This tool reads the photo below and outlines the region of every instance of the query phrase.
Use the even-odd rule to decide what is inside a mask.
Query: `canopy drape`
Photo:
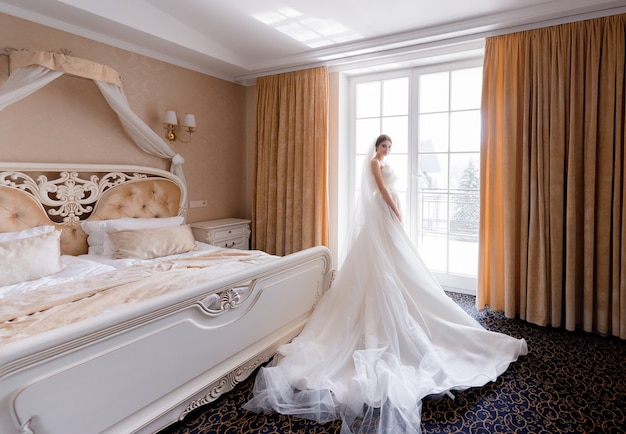
[[[170,171],[181,179],[185,183],[183,168],[184,161],[183,157],[173,151],[165,141],[139,118],[131,109],[121,86],[119,75],[115,70],[105,65],[63,54],[50,52],[18,50],[10,53],[10,64],[11,70],[8,78],[0,88],[0,111],[12,104],[26,97],[64,74],[68,74],[93,80],[111,107],[117,114],[125,130],[137,145],[146,153],[171,160],[171,166]],[[185,203],[188,198],[183,198]]]
[[[255,181],[252,217],[252,247],[274,254],[284,255],[310,247],[328,244],[327,162],[328,88],[328,75],[326,66],[312,69],[257,78],[257,120]]]
[[[517,315],[534,324],[597,332],[626,338],[626,177],[624,172],[626,133],[626,15],[622,14],[490,38],[486,40],[482,100],[481,205],[480,248],[477,301],[479,309],[487,305],[511,317]]]

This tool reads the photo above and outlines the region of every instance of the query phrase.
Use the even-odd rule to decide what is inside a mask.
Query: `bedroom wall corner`
[[[246,147],[246,156],[245,209],[246,217],[250,218],[252,214],[252,208],[254,189],[255,156],[256,134],[256,109],[257,89],[256,85],[246,86],[246,137],[245,141]]]
[[[207,207],[189,209],[188,218],[190,222],[228,217],[245,217],[247,212],[246,197],[246,131],[242,126],[246,121],[246,90],[243,86],[26,20],[0,13],[0,48],[12,47],[22,49],[57,51],[67,48],[72,55],[108,65],[120,73],[127,98],[132,109],[158,134],[163,134],[161,118],[164,109],[175,109],[180,117],[187,112],[195,113],[198,126],[191,143],[174,142],[170,147],[185,158],[184,169],[189,191],[189,200],[207,200]],[[119,164],[134,164],[169,169],[169,161],[145,153],[136,146],[123,130],[117,117],[92,81],[69,76],[63,76],[26,98],[0,111],[0,161]],[[8,58],[0,55],[0,86],[8,76]]]
[[[333,266],[337,266],[337,261],[339,250],[339,228],[343,221],[340,214],[340,208],[339,204],[341,200],[346,200],[341,196],[340,185],[340,176],[345,176],[346,168],[345,161],[341,159],[340,152],[340,143],[344,142],[344,148],[346,141],[341,139],[342,127],[342,100],[341,96],[342,82],[342,75],[338,72],[329,73],[329,102],[328,143],[328,202],[329,224],[329,248],[331,251],[334,262]]]

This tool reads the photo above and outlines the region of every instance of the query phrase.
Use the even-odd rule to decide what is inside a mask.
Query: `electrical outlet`
[[[207,205],[207,200],[196,200],[194,201],[190,201],[189,205],[191,209],[192,208],[206,207]]]

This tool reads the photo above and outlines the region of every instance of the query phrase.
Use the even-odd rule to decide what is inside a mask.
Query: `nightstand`
[[[195,240],[222,247],[249,250],[250,226],[251,220],[245,219],[228,218],[222,219],[190,223]]]

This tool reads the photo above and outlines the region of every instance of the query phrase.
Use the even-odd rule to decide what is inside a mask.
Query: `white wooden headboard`
[[[80,225],[83,220],[101,220],[126,217],[144,218],[186,216],[187,204],[183,202],[186,195],[185,185],[175,175],[160,169],[138,166],[82,164],[28,163],[0,163],[0,232],[10,232],[43,225],[53,225],[62,230],[61,247],[63,253],[74,255],[88,253],[87,238]]]

